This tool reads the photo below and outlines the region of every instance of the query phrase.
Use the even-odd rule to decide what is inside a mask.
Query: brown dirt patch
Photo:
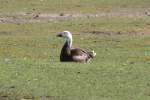
[[[65,20],[77,18],[93,18],[106,17],[104,16],[111,17],[116,17],[114,16],[123,17],[136,17],[149,16],[149,13],[147,12],[137,12],[131,13],[123,12],[119,12],[113,13],[115,12],[111,12],[105,13],[107,12],[92,14],[89,13],[85,14],[79,13],[73,14],[61,13],[55,14],[57,13],[43,13],[27,12],[19,12],[21,13],[17,13],[9,14],[11,13],[4,14],[0,14],[0,23],[8,23],[6,22],[13,23],[41,23],[55,21],[61,20]]]

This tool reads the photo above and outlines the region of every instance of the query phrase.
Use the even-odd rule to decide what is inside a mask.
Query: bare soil
[[[62,13],[57,14],[55,13],[43,13],[27,12],[19,12],[21,13],[5,14],[0,14],[0,23],[10,22],[15,23],[42,23],[46,22],[51,21],[66,20],[76,18],[93,18],[106,17],[104,16],[111,17],[137,17],[150,16],[150,13],[148,12],[136,12],[132,13],[124,12],[111,12],[105,13],[107,12],[93,14],[89,13],[85,14],[79,13],[74,14]]]

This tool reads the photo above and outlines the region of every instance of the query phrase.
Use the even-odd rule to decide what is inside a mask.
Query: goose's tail
[[[91,52],[89,52],[90,57],[93,58],[97,55],[96,54],[93,49]]]
[[[97,55],[96,54],[94,51],[94,50],[90,52],[88,52],[89,56],[86,60],[86,64],[87,63],[93,58]]]

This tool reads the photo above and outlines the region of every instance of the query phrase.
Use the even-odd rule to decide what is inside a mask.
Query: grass
[[[140,99],[149,100],[149,86],[150,82],[149,77],[149,65],[150,65],[149,61],[150,57],[148,55],[150,54],[149,49],[149,42],[150,37],[144,36],[128,36],[123,35],[119,36],[111,36],[95,35],[89,34],[85,35],[83,34],[74,36],[74,45],[77,45],[83,48],[90,49],[94,48],[97,53],[97,57],[89,64],[75,63],[59,63],[59,55],[62,44],[57,44],[63,40],[61,40],[56,38],[55,34],[51,34],[48,38],[48,36],[4,36],[0,37],[0,67],[1,72],[0,75],[0,94],[1,98],[6,98],[16,100],[23,99],[37,99],[39,100],[43,98],[49,99],[51,98],[69,100],[88,99],[99,100],[97,99],[106,100],[117,100],[115,99],[124,100],[142,100]],[[62,97],[52,97],[54,96],[64,96]]]
[[[0,3],[1,3],[1,7],[0,11],[1,13],[10,12],[26,12],[31,11],[34,9],[37,11],[41,12],[45,12],[62,13],[62,12],[67,13],[92,13],[105,12],[124,11],[139,12],[147,10],[149,10],[149,6],[150,2],[149,0],[124,0],[126,1],[118,0],[93,0],[95,1],[87,0],[75,0],[77,1],[71,0],[68,3],[68,0],[54,0],[56,1],[50,0],[20,0],[1,0]]]
[[[12,15],[14,18],[18,18],[17,21],[9,22],[0,22],[0,95],[0,100],[150,100],[150,77],[149,73],[150,59],[150,38],[149,33],[150,21],[150,17],[146,16],[107,16],[95,18],[73,18],[60,20],[46,21],[41,18],[41,22],[35,22],[33,23],[29,22],[31,16],[18,16],[13,13],[22,12],[29,12],[35,9],[35,12],[58,13],[86,13],[115,12],[119,13],[123,11],[130,13],[135,12],[144,12],[145,10],[149,10],[149,0],[127,0],[123,1],[119,0],[93,0],[95,1],[87,0],[70,0],[70,3],[66,0],[42,0],[44,1],[36,0],[0,0],[0,15],[8,17]],[[80,47],[89,50],[95,49],[97,56],[89,63],[61,63],[59,60],[60,49],[61,49],[64,41],[56,37],[57,33],[65,30],[72,31],[74,40],[73,45],[76,47]],[[21,19],[25,19],[27,22],[21,22]],[[109,33],[111,34],[104,34]]]
[[[1,23],[0,26],[0,35],[21,35],[19,36],[26,35],[24,36],[29,35],[49,35],[52,33],[57,33],[63,30],[68,30],[72,31],[76,33],[88,33],[92,31],[109,32],[115,32],[115,33],[119,32],[133,34],[139,33],[143,33],[147,34],[150,33],[149,29],[150,25],[150,18],[148,17],[127,17],[121,16],[123,17],[109,17],[91,18],[78,18],[65,20],[57,21],[52,21],[44,22],[39,24],[35,23],[22,23],[18,24],[17,22],[15,23]]]

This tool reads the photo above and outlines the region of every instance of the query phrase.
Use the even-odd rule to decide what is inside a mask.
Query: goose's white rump
[[[97,55],[96,54],[94,51],[94,50],[90,52],[84,50],[80,48],[72,48],[72,34],[68,31],[64,31],[57,35],[59,37],[63,37],[65,39],[65,43],[61,51],[60,57],[60,61],[64,62],[67,61],[82,62],[88,62]]]

